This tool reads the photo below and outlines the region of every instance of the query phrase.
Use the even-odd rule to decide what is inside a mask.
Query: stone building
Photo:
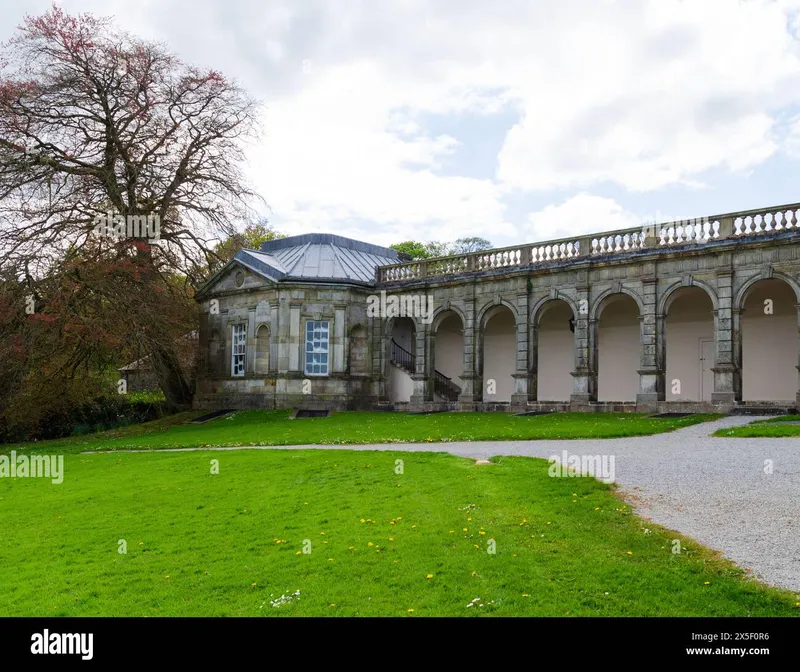
[[[195,403],[197,408],[286,407],[349,409],[364,408],[547,411],[557,410],[730,411],[752,408],[795,409],[800,401],[800,252],[799,203],[413,262],[401,262],[393,250],[328,234],[308,234],[265,243],[260,251],[242,250],[201,289],[200,372]]]

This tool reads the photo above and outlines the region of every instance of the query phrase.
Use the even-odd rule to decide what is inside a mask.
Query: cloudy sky
[[[407,239],[448,240],[477,234],[499,246],[669,220],[800,201],[800,0],[299,0],[59,0],[65,11],[113,15],[119,25],[141,36],[161,40],[187,61],[216,68],[237,79],[265,104],[263,139],[251,148],[247,175],[269,205],[266,215],[285,233],[331,232],[385,245]],[[45,12],[50,0],[18,0],[0,5],[0,32],[5,40],[25,14]]]

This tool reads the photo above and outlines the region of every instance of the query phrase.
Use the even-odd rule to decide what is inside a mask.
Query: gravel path
[[[261,446],[209,449],[171,449],[177,452],[186,450],[301,449],[342,449],[443,452],[483,460],[500,454],[548,458],[565,450],[571,455],[613,455],[616,482],[637,513],[661,525],[680,532],[724,553],[726,557],[768,583],[800,591],[800,438],[713,438],[708,436],[718,429],[746,424],[758,418],[733,416],[659,435],[621,439],[470,442],[341,446],[304,445],[267,447]],[[771,461],[772,473],[766,473],[767,460]]]

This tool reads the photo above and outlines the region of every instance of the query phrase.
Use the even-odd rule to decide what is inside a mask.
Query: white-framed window
[[[232,377],[240,377],[244,376],[245,370],[246,348],[246,324],[232,324],[231,373]]]
[[[305,374],[323,376],[328,375],[329,367],[329,321],[322,321],[309,320],[306,322],[305,353]]]

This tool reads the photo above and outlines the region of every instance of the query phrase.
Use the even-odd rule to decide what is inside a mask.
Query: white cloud
[[[525,232],[526,239],[532,242],[552,240],[639,226],[645,223],[644,218],[623,209],[615,200],[586,193],[580,193],[559,204],[552,204],[528,216],[528,225]],[[657,222],[666,221],[661,216],[656,216]]]
[[[252,148],[249,175],[274,212],[275,223],[289,234],[321,229],[383,243],[406,239],[448,239],[475,234],[498,240],[528,238],[528,224],[545,238],[558,235],[547,228],[582,226],[590,213],[586,231],[629,225],[629,214],[612,200],[581,193],[603,183],[614,183],[630,191],[649,191],[676,184],[698,186],[715,178],[711,171],[751,171],[775,153],[784,141],[776,128],[776,117],[795,114],[800,103],[799,0],[620,0],[600,3],[595,0],[509,0],[490,4],[484,0],[375,2],[272,0],[268,5],[252,0],[197,0],[189,13],[184,2],[147,0],[132,10],[119,0],[70,0],[68,10],[116,14],[120,25],[145,36],[161,39],[186,59],[212,65],[239,79],[267,103],[264,142]],[[465,113],[491,116],[513,108],[520,121],[508,130],[497,159],[495,180],[458,177],[458,151],[480,140],[441,122],[433,129],[425,119],[455,120]],[[565,201],[531,216],[530,221],[509,221],[510,196],[555,189],[568,190]],[[786,142],[800,152],[800,124]],[[2,9],[0,17],[13,26],[22,18]],[[443,161],[457,152],[445,175],[436,174]],[[38,0],[20,0],[39,12]]]
[[[584,189],[603,182],[616,183],[631,191],[646,191],[676,184],[700,186],[711,169],[748,170],[768,159],[779,148],[774,128],[776,112],[800,101],[800,65],[796,41],[787,29],[787,3],[718,1],[691,3],[674,0],[550,3],[511,2],[502,6],[471,2],[456,6],[415,1],[398,4],[393,12],[341,3],[327,4],[324,47],[311,56],[315,68],[299,90],[275,102],[259,174],[263,190],[279,217],[306,227],[336,227],[344,221],[367,220],[380,225],[383,238],[450,238],[460,235],[520,237],[506,218],[504,199],[511,191],[544,191],[556,188]],[[512,105],[520,112],[520,122],[509,129],[498,159],[496,181],[435,175],[440,159],[474,137],[429,136],[419,114],[456,115],[467,112],[491,115]],[[377,228],[359,233],[375,239]],[[585,195],[569,203],[586,205]]]

